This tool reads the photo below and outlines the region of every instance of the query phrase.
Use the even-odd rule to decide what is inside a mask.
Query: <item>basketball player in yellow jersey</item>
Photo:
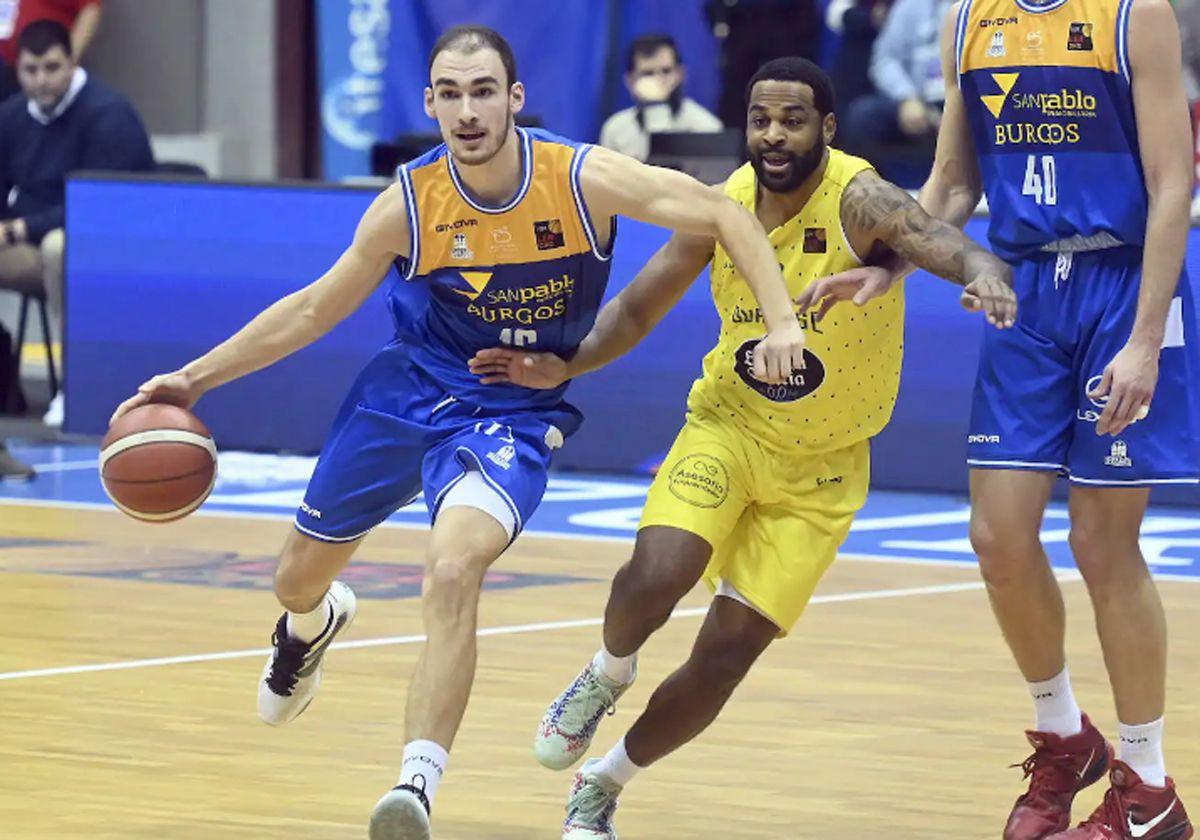
[[[658,688],[642,716],[605,759],[589,761],[575,777],[563,833],[564,840],[612,840],[616,796],[638,771],[686,743],[709,725],[763,650],[794,626],[865,499],[868,482],[868,440],[887,424],[898,389],[904,303],[898,287],[863,309],[836,309],[829,319],[806,318],[805,367],[783,384],[763,383],[750,369],[752,349],[763,332],[762,316],[723,247],[707,236],[675,235],[624,292],[606,306],[570,363],[552,355],[498,349],[479,353],[471,365],[486,381],[548,387],[602,365],[630,349],[648,332],[711,260],[713,296],[722,318],[721,335],[689,397],[687,420],[651,490],[632,559],[617,573],[607,608],[602,649],[548,711],[535,738],[535,753],[544,766],[564,770],[583,756],[603,715],[634,680],[636,652],[702,576],[717,594],[688,661]],[[747,138],[752,162],[732,175],[722,191],[756,215],[774,247],[793,296],[819,277],[856,268],[893,252],[964,287],[964,300],[1002,328],[1017,314],[1006,265],[953,228],[929,218],[906,193],[876,176],[867,163],[827,147],[835,132],[832,85],[820,68],[801,58],[770,61],[750,82]]]

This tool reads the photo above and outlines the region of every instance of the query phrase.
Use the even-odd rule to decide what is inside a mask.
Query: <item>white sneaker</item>
[[[403,785],[392,789],[379,800],[372,813],[369,825],[369,840],[430,840],[431,836],[429,803],[422,790],[410,785]]]
[[[600,759],[589,759],[576,774],[567,802],[567,816],[563,828],[562,840],[617,840],[618,836],[612,822],[622,788],[607,777],[592,772],[592,768],[600,763]]]
[[[604,715],[615,710],[615,704],[637,677],[635,664],[633,678],[623,685],[609,678],[590,661],[569,687],[551,704],[540,723],[534,742],[534,752],[539,763],[552,770],[564,770],[575,764],[586,752]]]
[[[277,726],[289,722],[300,715],[311,702],[320,684],[324,654],[338,633],[352,624],[356,614],[356,598],[350,588],[339,581],[334,581],[329,588],[329,597],[333,610],[328,626],[319,637],[310,643],[291,638],[287,630],[287,613],[281,616],[272,637],[273,650],[264,666],[258,689],[258,714],[265,723]]]
[[[60,389],[51,400],[43,417],[42,421],[45,426],[56,428],[60,428],[64,421],[65,408],[63,391]]]

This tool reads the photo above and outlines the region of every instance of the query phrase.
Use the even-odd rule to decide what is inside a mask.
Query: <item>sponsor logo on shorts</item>
[[[314,519],[321,519],[322,515],[321,511],[310,507],[306,502],[302,501],[299,506],[300,511]]]
[[[1001,441],[1000,435],[988,434],[969,434],[967,440],[968,444],[999,444]]]
[[[773,402],[793,402],[811,394],[819,388],[825,379],[826,371],[824,364],[811,350],[805,348],[803,352],[805,367],[792,373],[783,383],[767,383],[755,377],[753,372],[754,350],[761,339],[752,339],[742,343],[735,356],[735,372],[750,388]]]
[[[1127,468],[1132,467],[1133,462],[1128,456],[1128,448],[1126,442],[1119,440],[1115,440],[1111,446],[1110,453],[1105,459],[1105,465],[1118,468]]]
[[[829,477],[828,478],[822,477],[816,478],[816,484],[818,488],[828,485],[841,485],[844,481],[844,476],[840,475]]]
[[[1106,408],[1109,400],[1107,395],[1096,398],[1090,396],[1091,392],[1098,387],[1102,379],[1102,375],[1097,375],[1090,378],[1084,387],[1083,398],[1093,407],[1089,408],[1086,404],[1077,410],[1076,416],[1079,421],[1095,423],[1100,419],[1102,411]]]
[[[682,501],[699,508],[714,508],[720,506],[728,496],[729,474],[725,464],[718,458],[705,454],[691,454],[680,459],[672,468],[668,477],[668,485],[672,494]]]

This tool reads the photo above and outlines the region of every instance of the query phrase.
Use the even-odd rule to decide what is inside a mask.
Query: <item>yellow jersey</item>
[[[703,361],[703,373],[690,390],[688,411],[729,419],[768,448],[787,453],[822,453],[846,448],[876,435],[890,419],[898,391],[902,354],[904,309],[902,283],[895,284],[888,293],[861,308],[848,303],[836,306],[820,321],[802,312],[798,314],[806,335],[805,370],[795,372],[788,382],[776,385],[760,381],[752,375],[753,348],[766,335],[762,316],[751,290],[719,243],[711,267],[712,295],[722,323],[718,343]],[[813,281],[863,264],[846,237],[841,221],[842,194],[855,175],[872,168],[867,162],[831,148],[823,179],[800,213],[767,234],[775,249],[790,293],[794,299]],[[756,207],[757,181],[751,164],[746,164],[729,177],[724,192],[753,213]]]

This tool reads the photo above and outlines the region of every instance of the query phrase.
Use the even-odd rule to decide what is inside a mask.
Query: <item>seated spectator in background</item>
[[[133,105],[118,93],[89,78],[87,72],[74,63],[69,30],[56,21],[36,21],[25,28],[19,38],[18,77],[23,95],[15,96],[0,105],[0,195],[5,203],[0,208],[0,288],[43,288],[57,330],[61,336],[65,177],[74,170],[152,171],[154,166],[148,135]],[[51,418],[57,408],[52,402]]]
[[[55,20],[70,30],[73,55],[80,61],[98,30],[101,18],[101,0],[0,0],[0,102],[19,89],[15,75],[18,36],[28,24],[38,20]]]
[[[869,76],[878,92],[858,99],[849,106],[843,135],[847,149],[871,157],[888,177],[907,186],[915,178],[918,186],[928,173],[945,98],[945,83],[941,73],[940,42],[942,24],[953,0],[896,0],[872,49]],[[886,163],[874,160],[878,147],[919,149],[923,170],[903,178],[889,172]]]
[[[698,103],[684,95],[685,68],[674,41],[669,35],[642,35],[632,42],[627,59],[626,85],[636,104],[611,116],[603,125],[599,144],[643,162],[649,157],[650,134],[665,132],[720,132],[724,127],[715,116]]]
[[[869,75],[873,46],[888,16],[890,0],[832,0],[826,10],[826,25],[831,31],[840,36],[841,42],[830,73],[838,98],[839,106],[837,116],[840,125],[847,125],[846,105],[876,92]]]

